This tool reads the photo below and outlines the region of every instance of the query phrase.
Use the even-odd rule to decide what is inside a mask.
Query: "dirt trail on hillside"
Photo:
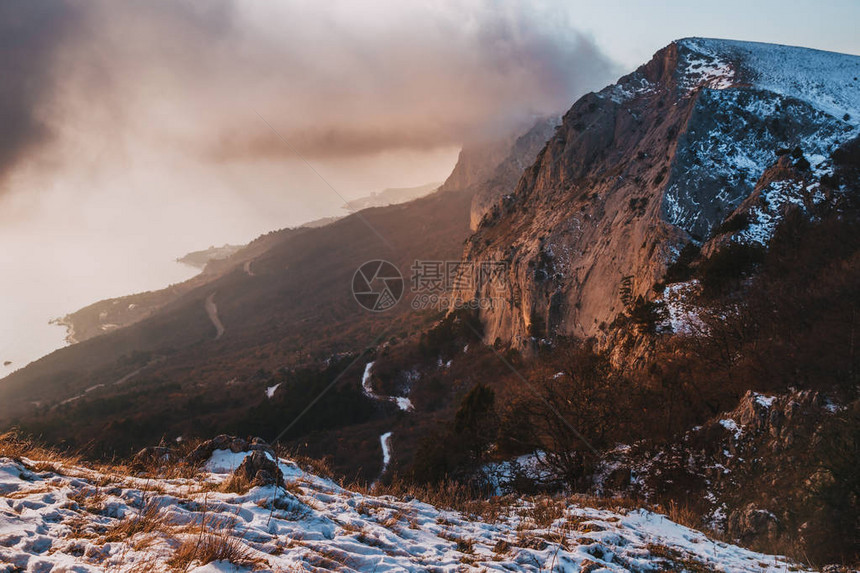
[[[225,334],[226,330],[218,315],[218,311],[217,306],[214,301],[215,293],[211,293],[205,302],[205,308],[209,318],[215,327],[216,329],[216,335],[215,340],[219,339]]]

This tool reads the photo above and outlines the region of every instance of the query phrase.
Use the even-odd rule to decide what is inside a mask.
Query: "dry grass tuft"
[[[251,487],[251,483],[245,476],[237,475],[233,475],[223,483],[218,489],[224,493],[245,494]]]
[[[553,523],[564,516],[567,505],[564,500],[545,497],[534,500],[532,506],[526,509],[521,512],[522,516],[527,518],[534,522],[537,527],[544,528],[550,527]]]
[[[106,498],[105,494],[98,488],[89,487],[85,487],[77,491],[72,493],[67,496],[70,500],[75,502],[83,510],[96,515],[100,514],[104,509],[104,502]]]
[[[453,530],[443,530],[437,535],[441,538],[456,544],[457,548],[457,551],[467,554],[473,554],[475,542],[473,539],[459,535]]]
[[[114,542],[127,540],[138,534],[145,534],[150,533],[164,529],[167,524],[160,510],[159,504],[149,503],[138,513],[131,517],[122,520],[107,529],[105,536],[105,542]]]
[[[183,441],[176,445],[171,445],[166,456],[161,457],[154,455],[147,458],[134,460],[124,468],[125,473],[160,479],[193,479],[199,477],[202,468],[203,462],[195,465],[187,462],[187,458],[203,440],[197,439]]]
[[[508,510],[515,501],[514,497],[495,497],[488,499],[483,499],[471,488],[453,480],[449,480],[436,484],[417,484],[396,477],[388,484],[378,484],[372,487],[362,483],[343,484],[346,489],[365,495],[380,496],[389,495],[399,499],[416,499],[438,508],[452,510],[488,523],[496,523]]]
[[[337,473],[332,469],[330,458],[326,457],[319,459],[310,457],[299,453],[293,449],[286,448],[280,445],[276,445],[275,448],[276,453],[279,458],[287,458],[293,461],[302,469],[307,472],[326,479],[337,481]]]
[[[692,509],[689,505],[682,505],[672,500],[664,509],[663,513],[667,515],[671,521],[690,528],[702,530],[703,524],[700,514]]]
[[[667,570],[672,571],[686,571],[690,573],[714,573],[718,570],[710,565],[702,562],[689,555],[670,547],[658,544],[649,544],[647,548],[649,553],[653,556],[659,557],[663,560]]]
[[[261,565],[265,562],[254,556],[249,547],[240,540],[223,531],[217,533],[201,530],[198,534],[184,538],[175,549],[173,554],[166,564],[181,571],[187,571],[191,565],[205,565],[214,561],[226,561],[235,565],[247,567],[255,567]]]

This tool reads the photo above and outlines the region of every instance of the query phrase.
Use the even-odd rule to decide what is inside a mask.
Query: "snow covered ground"
[[[487,520],[430,506],[419,501],[355,493],[305,471],[288,459],[278,461],[286,481],[286,488],[256,487],[244,493],[224,493],[223,485],[245,454],[217,450],[203,471],[189,478],[150,479],[62,464],[0,458],[0,571],[46,572],[147,571],[323,571],[560,571],[569,572],[681,570],[748,571],[798,571],[803,569],[779,557],[760,554],[709,539],[704,534],[673,523],[663,516],[642,510],[614,511],[584,507],[560,500],[512,500],[500,504],[497,517]]]

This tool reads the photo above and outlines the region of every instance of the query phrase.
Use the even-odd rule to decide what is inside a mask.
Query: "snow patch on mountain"
[[[735,68],[732,79],[737,82],[808,102],[818,109],[835,117],[841,117],[846,113],[856,117],[860,114],[860,57],[851,55],[783,45],[704,38],[686,38],[676,42],[691,52],[686,61],[695,63],[701,60],[719,62],[716,68],[728,75],[729,61]]]
[[[669,222],[701,237],[706,237],[715,226],[753,192],[756,183],[785,150],[799,149],[813,169],[826,173],[829,168],[827,159],[835,148],[856,133],[857,122],[832,117],[801,100],[756,89],[745,88],[724,90],[705,89],[699,96],[685,132],[680,135],[678,148],[663,201],[664,215]]]
[[[670,284],[666,286],[661,296],[658,300],[664,302],[667,313],[665,324],[666,329],[675,334],[687,336],[704,333],[707,329],[698,314],[699,308],[691,302],[696,294],[700,289],[699,283],[696,279],[691,281]]]

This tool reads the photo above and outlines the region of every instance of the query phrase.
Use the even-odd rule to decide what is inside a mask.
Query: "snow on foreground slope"
[[[279,460],[287,488],[255,487],[244,494],[224,493],[220,487],[230,476],[229,467],[238,465],[246,454],[217,450],[205,471],[192,478],[154,480],[55,464],[50,468],[29,460],[0,459],[0,571],[188,571],[205,572],[262,570],[273,571],[564,571],[568,572],[684,570],[749,571],[797,571],[801,569],[783,558],[764,555],[708,539],[703,534],[674,523],[660,515],[641,510],[614,512],[558,502],[514,500],[492,524],[452,511],[444,511],[416,500],[402,501],[389,496],[372,496],[346,491],[333,482],[307,473],[290,460]],[[207,554],[206,563],[193,557]]]

